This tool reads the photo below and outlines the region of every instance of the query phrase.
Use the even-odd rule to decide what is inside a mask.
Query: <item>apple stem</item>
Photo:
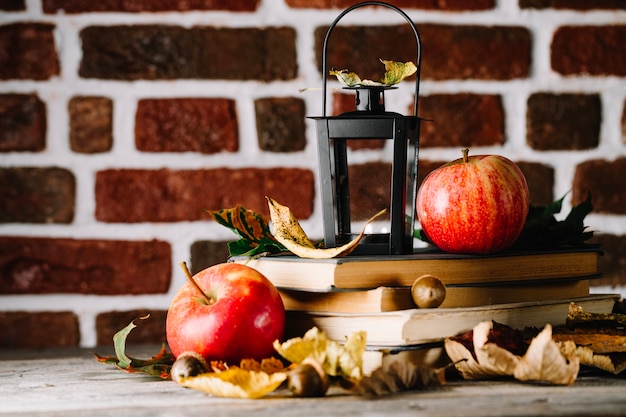
[[[214,304],[214,300],[205,293],[194,279],[186,264],[183,260],[180,264],[180,265],[184,272],[188,281],[189,281],[201,295],[207,304],[208,305]]]
[[[463,156],[463,162],[466,163],[469,161],[469,155],[468,157],[469,151],[469,150],[470,149],[466,148],[462,150]]]

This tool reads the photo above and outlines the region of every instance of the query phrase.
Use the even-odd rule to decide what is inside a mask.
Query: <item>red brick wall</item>
[[[227,258],[226,242],[235,236],[209,220],[204,210],[242,205],[262,212],[267,194],[290,206],[314,237],[322,234],[314,128],[307,117],[321,114],[321,94],[313,88],[301,94],[300,89],[319,86],[321,45],[328,24],[353,1],[306,0],[142,1],[11,0],[0,3],[0,321],[0,347],[92,346],[109,342],[113,333],[133,319],[150,311],[153,320],[130,338],[136,342],[162,342],[165,315],[170,299],[185,279],[176,264],[187,259],[195,271]],[[592,191],[594,210],[587,222],[607,251],[600,264],[606,276],[594,284],[596,289],[612,286],[621,293],[626,287],[626,8],[621,0],[417,1],[393,1],[416,21],[422,41],[422,80],[419,100],[420,116],[430,120],[422,126],[420,178],[440,163],[459,157],[461,147],[470,146],[473,153],[500,153],[518,162],[529,180],[533,204],[543,204],[567,194],[564,212]],[[415,60],[415,47],[407,23],[390,11],[366,7],[358,19],[335,28],[328,50],[329,65],[373,78],[383,71],[378,59]],[[405,113],[414,100],[412,83],[387,93],[388,108]],[[362,151],[364,173],[380,168],[386,153],[377,145]],[[353,100],[340,93],[330,96],[333,112],[349,110]],[[377,193],[376,183],[362,193]]]

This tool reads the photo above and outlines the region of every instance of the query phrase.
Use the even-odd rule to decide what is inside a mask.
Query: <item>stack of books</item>
[[[512,252],[486,256],[456,255],[426,250],[407,255],[355,256],[329,259],[306,259],[291,255],[274,255],[257,258],[233,257],[231,261],[245,264],[260,271],[280,290],[287,312],[287,337],[299,337],[315,325],[330,338],[342,342],[352,332],[366,330],[368,347],[364,360],[365,374],[386,362],[406,357],[433,364],[447,360],[441,347],[444,339],[470,330],[481,321],[492,320],[520,329],[527,327],[543,328],[547,322],[555,326],[565,324],[570,302],[575,302],[590,312],[611,312],[618,294],[589,294],[590,280],[599,276],[598,257],[601,253],[598,247],[591,246],[579,249],[532,252]],[[425,274],[435,275],[446,284],[446,297],[440,308],[418,309],[412,300],[411,287],[415,280]]]

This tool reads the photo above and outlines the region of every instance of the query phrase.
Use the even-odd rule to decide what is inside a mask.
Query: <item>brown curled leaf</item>
[[[355,249],[364,235],[366,226],[378,217],[386,212],[386,209],[382,210],[367,221],[361,232],[356,238],[342,246],[333,248],[317,248],[315,244],[310,240],[289,208],[280,204],[271,198],[267,197],[271,221],[273,228],[273,234],[276,240],[294,254],[302,258],[325,259],[343,256],[347,255]]]
[[[570,385],[575,381],[579,370],[579,358],[574,355],[566,357],[562,354],[558,346],[552,339],[552,327],[548,323],[543,330],[533,339],[525,355],[521,359],[515,369],[513,374],[516,379],[523,381],[531,381],[556,384],[559,385]]]

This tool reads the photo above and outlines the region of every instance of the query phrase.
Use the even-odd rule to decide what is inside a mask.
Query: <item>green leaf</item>
[[[593,236],[593,232],[585,230],[588,228],[584,225],[584,218],[592,211],[591,194],[588,194],[587,198],[582,202],[577,205],[573,206],[570,212],[565,219],[560,221],[555,218],[555,214],[560,213],[565,196],[545,207],[531,207],[525,226],[518,240],[514,247],[531,249],[540,248],[551,248],[561,246],[576,246],[581,245]]]
[[[241,239],[228,243],[228,247],[230,256],[253,256],[265,253],[278,253],[286,251],[286,248],[274,239],[269,227],[269,223],[265,217],[261,214],[244,208],[239,205],[233,208],[214,211],[205,210],[219,224],[228,228]]]
[[[125,353],[126,347],[126,340],[130,332],[138,326],[133,321],[116,333],[113,338],[115,352],[116,356],[102,356],[95,354],[96,358],[101,362],[109,364],[113,364],[120,369],[130,373],[141,373],[169,380],[171,367],[175,360],[174,355],[163,345],[159,353],[146,360],[134,358],[129,356]],[[141,320],[147,319],[149,315],[138,318]]]

